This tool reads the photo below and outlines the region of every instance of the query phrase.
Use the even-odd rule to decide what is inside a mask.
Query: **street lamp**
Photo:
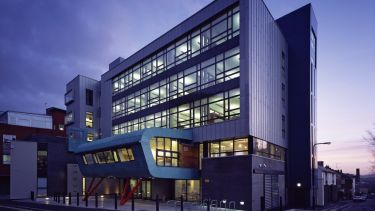
[[[313,211],[315,208],[315,147],[318,145],[329,145],[332,143],[330,142],[319,142],[321,143],[317,143],[313,144],[312,151],[313,156],[312,157],[312,182],[313,184],[312,183],[313,191]]]

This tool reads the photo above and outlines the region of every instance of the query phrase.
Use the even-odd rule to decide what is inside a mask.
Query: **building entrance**
[[[175,180],[175,200],[180,199],[181,196],[183,196],[184,200],[191,201],[199,201],[200,199],[200,180]]]
[[[279,206],[279,182],[278,175],[264,174],[264,192],[265,204],[265,208],[268,209],[274,208]]]
[[[141,184],[137,189],[134,194],[135,198],[142,199],[151,199],[152,194],[151,181],[152,180],[143,180]],[[136,179],[131,179],[130,184],[131,188],[132,188],[136,185],[137,181]]]

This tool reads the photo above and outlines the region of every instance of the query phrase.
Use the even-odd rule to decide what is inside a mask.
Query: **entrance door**
[[[151,199],[151,180],[144,180],[146,181],[142,181],[142,198],[145,199]]]
[[[141,183],[140,187],[139,185],[138,187],[134,194],[134,197],[140,199],[151,199],[151,180],[143,180]],[[137,179],[131,179],[130,184],[131,188],[132,188],[136,185],[137,181]]]
[[[184,200],[191,201],[199,201],[200,199],[200,180],[175,180],[175,199],[178,200],[179,200],[182,195],[184,199]]]
[[[264,174],[264,190],[265,204],[265,208],[268,209],[274,208],[279,206],[279,190],[278,175],[276,175]]]

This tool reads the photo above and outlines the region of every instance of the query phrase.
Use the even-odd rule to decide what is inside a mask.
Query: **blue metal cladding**
[[[277,20],[277,22],[282,30],[288,42],[289,50],[289,72],[288,76],[289,82],[289,87],[288,92],[289,102],[288,106],[290,111],[289,116],[289,145],[287,158],[288,166],[287,171],[288,179],[287,184],[289,192],[289,200],[290,205],[300,207],[307,207],[311,205],[312,198],[311,194],[312,172],[312,146],[315,138],[315,124],[311,119],[310,113],[314,108],[314,103],[310,102],[311,96],[310,83],[312,83],[312,78],[316,78],[316,71],[312,72],[315,76],[312,77],[310,57],[310,41],[311,29],[317,34],[317,23],[310,3],[305,6]],[[296,188],[296,183],[301,183],[303,188]]]
[[[190,168],[157,166],[152,154],[150,146],[150,140],[154,137],[167,137],[192,141],[192,134],[191,130],[182,130],[162,128],[149,128],[143,130],[121,135],[118,135],[75,146],[73,152],[79,156],[78,161],[80,169],[83,175],[87,177],[106,177],[111,176],[123,178],[128,177],[145,177],[173,179],[199,179],[199,173],[198,169]],[[81,155],[94,152],[125,147],[131,147],[135,158],[134,161],[105,164],[94,164],[86,165],[82,162]],[[75,140],[69,140],[72,144]]]

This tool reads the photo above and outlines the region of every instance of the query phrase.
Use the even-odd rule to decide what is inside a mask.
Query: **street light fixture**
[[[332,143],[330,142],[322,142],[318,143],[314,143],[312,149],[312,155],[313,153],[312,160],[312,181],[313,185],[312,183],[313,191],[313,210],[315,210],[315,190],[316,192],[315,187],[315,147],[318,145],[329,145]]]

